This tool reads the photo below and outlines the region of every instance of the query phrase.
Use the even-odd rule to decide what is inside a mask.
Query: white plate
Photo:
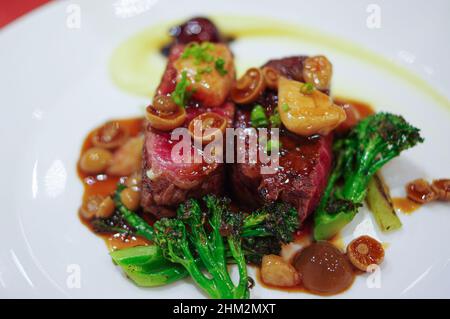
[[[282,22],[294,26],[287,37],[241,37],[233,45],[239,71],[250,65],[257,65],[269,58],[291,54],[325,53],[334,63],[333,93],[371,102],[379,110],[387,110],[402,114],[411,122],[422,129],[427,142],[400,156],[383,170],[394,195],[403,195],[404,183],[417,177],[433,178],[450,176],[448,130],[450,122],[450,51],[448,40],[450,3],[446,1],[377,1],[377,6],[369,8],[370,1],[235,1],[142,1],[132,17],[121,17],[112,1],[94,1],[81,0],[74,2],[58,1],[41,8],[0,31],[0,82],[2,118],[0,129],[3,142],[0,172],[1,199],[0,297],[43,297],[182,298],[205,297],[190,282],[184,281],[163,288],[151,289],[137,288],[112,264],[103,241],[88,231],[79,221],[76,213],[83,190],[74,170],[83,137],[91,129],[109,118],[140,115],[149,98],[131,94],[115,85],[109,69],[114,50],[127,39],[148,28],[154,33],[162,31],[161,24],[198,14],[213,15],[224,31],[263,26],[270,29]],[[344,231],[345,242],[361,232],[373,233],[389,245],[381,272],[379,288],[367,283],[367,276],[359,276],[353,287],[337,297],[450,297],[450,252],[449,237],[450,217],[448,205],[436,203],[422,208],[410,216],[402,215],[403,229],[390,235],[380,234],[365,210]],[[252,298],[308,298],[316,296],[300,293],[288,293],[266,289],[258,285],[252,292]],[[144,60],[145,65],[154,67],[154,76],[148,78],[149,89],[160,76],[165,60],[155,56]],[[73,274],[79,270],[81,275],[81,288],[73,287]],[[381,28],[373,28],[373,15],[380,9]],[[78,9],[81,15],[81,28],[69,28],[75,26]]]

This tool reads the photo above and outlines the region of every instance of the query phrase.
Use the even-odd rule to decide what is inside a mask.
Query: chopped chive
[[[271,154],[273,152],[277,152],[281,149],[282,145],[282,143],[278,140],[272,140],[272,139],[268,141],[266,145],[266,152],[267,154]]]
[[[189,99],[190,99],[192,92],[188,92],[188,88],[191,83],[190,82],[187,78],[187,73],[188,72],[184,71],[181,74],[181,79],[177,84],[175,89],[172,93],[171,96],[173,101],[179,106],[184,107]]]
[[[271,127],[275,128],[280,127],[281,123],[281,119],[279,114],[276,108],[274,112],[269,118],[269,120],[271,124]]]
[[[315,89],[314,85],[312,83],[308,82],[304,84],[303,84],[300,89],[300,92],[304,94],[311,94]]]
[[[215,62],[215,68],[219,73],[219,74],[223,76],[227,74],[229,72],[224,68],[225,64],[225,60],[222,58],[218,58]]]
[[[287,103],[283,103],[281,107],[284,112],[288,112],[289,110],[289,105]]]
[[[215,59],[214,58],[208,51],[210,51],[214,49],[214,45],[211,43],[207,42],[203,42],[202,44],[195,43],[191,44],[185,48],[181,56],[181,58],[185,59],[191,57],[195,58],[194,59],[194,64],[198,65],[203,62],[211,62]]]
[[[260,127],[267,127],[269,123],[264,109],[261,105],[257,104],[252,110],[250,115],[251,123],[252,126],[257,128]]]

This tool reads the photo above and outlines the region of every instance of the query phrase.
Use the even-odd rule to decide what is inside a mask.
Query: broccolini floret
[[[408,123],[403,117],[388,113],[377,113],[366,118],[357,124],[347,136],[336,141],[334,146],[335,160],[335,166],[332,172],[323,196],[314,217],[314,236],[316,240],[328,239],[334,235],[354,218],[365,197],[368,184],[373,175],[385,164],[405,150],[423,141],[419,130]]]
[[[219,199],[208,195],[205,200],[209,209],[209,223],[212,232],[207,232],[206,219],[197,201],[189,200],[178,208],[178,219],[163,219],[155,223],[155,241],[162,249],[165,257],[171,261],[183,265],[197,284],[201,288],[213,298],[227,298],[240,299],[249,297],[248,278],[245,259],[241,246],[239,231],[235,229],[222,237],[221,230],[224,216],[231,216],[224,210],[228,208]],[[226,239],[232,256],[238,266],[240,278],[237,287],[233,282],[228,272],[225,251],[224,238]],[[195,260],[194,254],[197,254],[210,276],[205,276]]]

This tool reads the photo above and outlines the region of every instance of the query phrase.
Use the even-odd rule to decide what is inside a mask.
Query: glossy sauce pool
[[[113,193],[116,189],[117,185],[124,177],[109,176],[106,174],[91,175],[85,173],[80,170],[79,165],[77,165],[77,172],[79,177],[83,184],[83,200],[93,195],[107,196]],[[78,214],[81,222],[93,232],[102,238],[103,238],[109,250],[113,250],[142,245],[147,245],[150,243],[146,239],[134,236],[124,236],[120,234],[104,233],[99,233],[95,232],[93,226],[89,221]],[[121,128],[123,128],[128,132],[130,137],[135,137],[143,131],[144,118],[130,118],[128,119],[123,119],[113,120],[114,122],[118,122]],[[80,157],[85,151],[94,146],[92,142],[92,138],[97,128],[89,132],[89,133],[84,140],[81,148]]]

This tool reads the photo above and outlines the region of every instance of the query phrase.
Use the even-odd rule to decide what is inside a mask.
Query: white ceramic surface
[[[450,47],[448,39],[450,5],[449,1],[300,1],[296,0],[258,1],[147,1],[145,11],[128,18],[118,16],[113,1],[55,1],[14,22],[0,31],[0,92],[2,116],[0,130],[3,143],[0,170],[0,195],[2,206],[0,214],[0,297],[145,298],[201,298],[205,296],[189,282],[183,281],[163,288],[143,289],[135,286],[112,264],[103,241],[89,232],[78,220],[77,213],[83,188],[75,173],[76,162],[83,137],[92,128],[110,118],[140,115],[148,98],[127,93],[113,84],[108,67],[114,50],[129,37],[149,27],[198,14],[220,16],[224,27],[242,23],[248,15],[268,20],[278,19],[327,36],[334,41],[268,37],[240,38],[233,45],[239,71],[250,65],[257,65],[269,58],[291,54],[326,54],[334,64],[333,90],[335,94],[361,99],[370,103],[378,110],[387,110],[401,114],[423,130],[426,142],[396,159],[383,170],[394,195],[403,195],[403,187],[406,182],[417,177],[450,177],[448,129],[450,122]],[[389,244],[381,271],[380,288],[372,288],[367,283],[368,276],[359,276],[350,290],[337,296],[343,298],[379,298],[450,297],[450,205],[436,203],[424,207],[410,216],[400,214],[404,228],[388,236],[379,232],[365,208],[343,232],[345,243],[359,233],[371,233]],[[252,292],[252,298],[316,298],[312,295],[268,290],[258,285]],[[78,5],[81,15],[81,29],[67,28],[67,16],[74,11],[70,4]],[[381,28],[368,28],[367,20],[372,11],[374,3],[380,11]],[[81,288],[70,288],[71,273],[81,270]]]

